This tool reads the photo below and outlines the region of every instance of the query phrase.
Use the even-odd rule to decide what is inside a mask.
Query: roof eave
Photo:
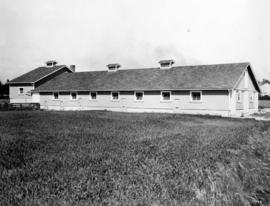
[[[77,90],[73,89],[69,90],[36,90],[32,90],[35,92],[65,92],[82,91],[95,91],[99,92],[110,91],[195,91],[193,90],[200,91],[198,90],[205,91],[224,91],[233,90],[230,88],[221,88],[217,89],[209,88],[208,89],[202,88],[204,89],[198,88],[194,88],[192,89],[119,89],[113,89],[109,90],[107,89],[99,90],[91,89]]]
[[[250,63],[247,63],[247,65],[245,69],[244,69],[239,77],[239,78],[235,84],[232,89],[235,89],[238,84],[241,80],[241,79],[244,74],[244,73],[248,68],[249,67],[253,76],[255,81],[254,81],[257,87],[259,93],[261,93],[261,91],[257,81],[257,79],[252,69],[252,67]]]
[[[7,84],[34,84],[36,82],[7,82]]]

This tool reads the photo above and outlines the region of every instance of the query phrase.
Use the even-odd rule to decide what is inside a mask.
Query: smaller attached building
[[[10,103],[40,103],[39,94],[35,93],[32,93],[33,90],[39,86],[49,81],[55,77],[61,74],[65,73],[69,73],[73,72],[71,69],[64,65],[57,65],[57,61],[47,61],[45,66],[39,67],[14,79],[9,82],[9,84]]]

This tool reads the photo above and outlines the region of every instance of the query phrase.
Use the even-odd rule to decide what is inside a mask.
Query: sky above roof
[[[30,70],[43,65],[48,59],[55,59],[61,64],[76,64],[77,71],[100,70],[105,70],[108,63],[120,63],[123,68],[140,68],[158,66],[158,61],[162,59],[174,59],[177,65],[210,64],[236,62],[251,62],[255,74],[259,80],[263,78],[270,79],[270,0],[264,0],[176,0],[61,0],[0,0],[0,80],[12,79]]]

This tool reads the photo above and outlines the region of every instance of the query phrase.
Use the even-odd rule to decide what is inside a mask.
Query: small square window
[[[161,93],[162,95],[162,100],[165,101],[170,101],[171,93],[169,92],[163,92]]]
[[[118,100],[119,98],[119,93],[117,92],[112,92],[112,100]]]
[[[77,98],[77,93],[71,93],[71,98],[72,100],[76,100]]]
[[[53,93],[53,96],[55,100],[59,99],[59,94],[57,93]]]
[[[23,88],[19,88],[19,94],[23,94],[24,93],[24,89]]]
[[[135,100],[140,101],[144,100],[143,99],[143,92],[135,92]]]
[[[201,101],[201,92],[191,92],[191,95],[192,101]]]
[[[97,93],[96,92],[92,92],[90,93],[91,99],[92,100],[96,100],[97,98]]]

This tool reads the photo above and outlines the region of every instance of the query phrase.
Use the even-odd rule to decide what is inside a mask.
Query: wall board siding
[[[35,89],[34,88],[33,86],[19,85],[10,85],[9,88],[10,102],[13,103],[27,103],[31,102],[32,98],[31,94],[31,90]],[[23,94],[19,94],[19,88],[23,88],[24,92]]]
[[[58,101],[53,99],[53,93],[41,93],[40,97],[41,105],[47,107],[52,107],[61,109],[70,108],[76,108],[80,109],[85,108],[91,109],[92,108],[130,110],[128,109],[139,110],[137,109],[144,110],[151,109],[149,110],[172,111],[188,110],[217,111],[229,111],[229,104],[228,91],[202,91],[202,102],[192,102],[190,96],[190,91],[171,91],[171,101],[162,101],[161,98],[160,91],[145,91],[143,101],[136,101],[135,98],[134,92],[130,91],[128,92],[119,92],[119,100],[112,100],[110,92],[97,92],[97,100],[91,100],[90,97],[89,92],[77,92],[77,100],[71,100],[70,93],[66,93],[60,92]]]

